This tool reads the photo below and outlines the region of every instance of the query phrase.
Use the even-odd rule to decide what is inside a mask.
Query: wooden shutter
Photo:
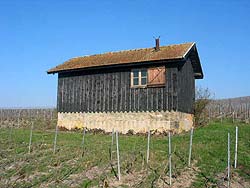
[[[163,86],[165,85],[166,73],[165,66],[161,66],[163,67],[158,67],[148,68],[148,84],[146,85],[154,87],[155,85],[155,87],[159,86]]]

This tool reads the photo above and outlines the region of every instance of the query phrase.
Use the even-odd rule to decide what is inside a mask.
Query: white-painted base
[[[172,111],[170,112],[165,112],[121,112],[83,113],[58,113],[58,126],[63,127],[70,130],[70,129],[81,128],[85,127],[89,129],[101,129],[107,132],[112,132],[112,129],[117,130],[125,135],[129,130],[133,130],[135,134],[136,133],[145,133],[148,129],[156,131],[160,133],[166,131],[171,130],[178,133],[190,130],[193,125],[193,115],[185,113]]]

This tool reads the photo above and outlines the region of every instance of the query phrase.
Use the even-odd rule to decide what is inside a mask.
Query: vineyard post
[[[190,141],[189,152],[189,156],[188,165],[190,168],[191,164],[191,159],[192,151],[192,147],[193,133],[193,129],[192,127],[190,134]]]
[[[227,184],[228,188],[230,187],[230,134],[228,131],[228,180]]]
[[[171,155],[171,133],[170,130],[168,136],[169,140],[168,138],[169,142],[169,183],[171,187],[172,184],[172,170]]]
[[[150,136],[151,132],[150,134],[150,129],[148,129],[148,134],[147,147],[147,160],[146,158],[147,165],[149,160],[149,156],[150,142]]]
[[[84,147],[84,143],[85,139],[86,128],[84,126],[83,132],[82,143],[82,147]]]
[[[31,145],[32,141],[33,127],[34,126],[32,121],[30,132],[29,146],[29,155],[31,152]]]
[[[235,120],[234,119],[235,117],[234,116],[235,112],[233,111],[232,115],[233,117],[233,124]]]
[[[13,141],[12,140],[12,138],[13,126],[15,125],[12,125],[10,129],[9,136],[9,142]]]
[[[18,129],[20,125],[20,118],[21,110],[19,110],[18,113]]]
[[[28,110],[28,121],[32,120],[31,119],[31,113],[29,108]]]
[[[8,110],[6,114],[7,116],[6,115],[7,125],[9,125],[9,112]],[[12,127],[13,127],[13,126],[12,125]]]
[[[250,117],[250,108],[249,107],[250,105],[248,103],[248,109],[247,107],[248,115],[248,120]]]
[[[1,109],[1,126],[3,123],[3,109]]]
[[[55,135],[54,142],[53,154],[57,153],[56,152],[57,136],[58,134],[58,126],[56,125]]]
[[[245,124],[247,121],[247,104],[245,104],[245,114],[244,112],[245,116]]]
[[[235,157],[234,168],[237,168],[237,159],[238,145],[238,126],[236,126],[236,136],[235,140],[236,138],[235,145]]]
[[[84,154],[84,144],[85,138],[86,128],[84,126],[82,140],[82,145],[81,143],[82,147],[82,158]]]
[[[211,108],[209,106],[209,124],[211,120]]]
[[[248,104],[248,119],[250,119],[250,107],[249,109],[250,104]]]
[[[222,117],[223,113],[221,112],[220,111],[221,119],[221,124],[222,122]]]
[[[53,116],[53,109],[51,109],[50,114],[50,119],[52,122]]]
[[[112,130],[112,137],[110,149],[110,159],[112,162],[112,154],[113,150],[114,138],[114,127]]]
[[[217,104],[218,116],[220,115],[220,108],[219,104]],[[216,112],[216,114],[217,114],[217,113]]]
[[[44,108],[44,123],[46,120],[46,110]]]
[[[39,117],[39,111],[37,109],[37,118],[36,118],[38,121]]]
[[[247,110],[246,108],[247,116],[248,121],[249,119],[249,104],[247,104]]]
[[[118,180],[120,181],[121,180],[120,165],[119,150],[118,134],[118,133],[117,129],[116,131],[116,142],[117,156],[117,161],[118,175]]]

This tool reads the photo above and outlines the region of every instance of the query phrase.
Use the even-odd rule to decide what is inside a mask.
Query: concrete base
[[[133,130],[134,133],[145,133],[148,129],[156,131],[162,133],[162,132],[171,130],[177,133],[190,130],[193,125],[193,115],[185,113],[172,111],[170,112],[113,112],[89,113],[58,113],[58,126],[63,127],[70,130],[76,128],[80,129],[84,127],[91,129],[101,129],[107,132],[112,132],[112,129],[117,130],[125,135],[129,130]]]

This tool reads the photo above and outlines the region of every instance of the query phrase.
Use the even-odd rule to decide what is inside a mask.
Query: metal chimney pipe
[[[160,40],[161,39],[157,38],[155,40],[155,50],[158,51],[160,50]]]

